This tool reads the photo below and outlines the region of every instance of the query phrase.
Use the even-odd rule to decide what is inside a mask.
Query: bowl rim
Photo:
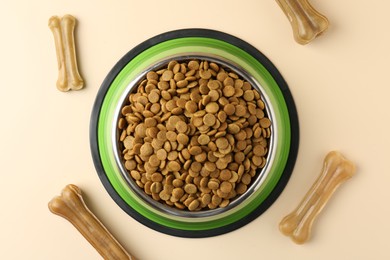
[[[297,111],[290,91],[286,83],[281,75],[276,68],[262,53],[252,46],[238,38],[222,32],[206,29],[182,29],[163,33],[151,38],[138,45],[121,58],[111,70],[103,82],[99,90],[93,107],[90,124],[90,146],[94,164],[102,183],[107,191],[114,200],[122,209],[139,222],[155,230],[172,235],[186,237],[203,237],[219,235],[236,229],[250,222],[257,217],[272,205],[287,184],[293,169],[297,155],[299,142],[299,131]],[[107,92],[111,84],[126,64],[149,47],[165,41],[189,37],[201,37],[221,40],[238,47],[258,60],[267,70],[272,76],[283,95],[289,114],[291,139],[287,161],[283,173],[272,191],[259,207],[241,219],[228,225],[220,227],[201,230],[185,230],[162,225],[153,221],[139,214],[126,203],[112,186],[102,166],[102,162],[100,158],[97,135],[97,128],[101,106]]]

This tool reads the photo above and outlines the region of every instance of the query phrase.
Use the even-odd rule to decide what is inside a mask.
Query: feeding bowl
[[[299,136],[297,113],[293,99],[286,83],[274,65],[259,51],[249,44],[233,36],[217,31],[202,29],[184,29],[161,34],[149,39],[132,49],[114,66],[105,79],[98,93],[93,109],[90,128],[90,137],[93,160],[99,176],[108,193],[123,210],[139,222],[157,231],[176,236],[187,237],[205,237],[219,235],[236,229],[245,225],[260,215],[272,205],[284,188],[291,174],[297,155]],[[123,106],[127,102],[129,94],[135,92],[139,83],[143,80],[149,71],[155,71],[165,66],[172,60],[180,61],[203,60],[216,63],[223,67],[236,73],[260,93],[265,106],[265,114],[272,121],[265,166],[257,170],[246,192],[232,199],[226,207],[194,211],[190,211],[168,206],[152,198],[141,189],[131,177],[125,167],[119,139],[118,122]]]

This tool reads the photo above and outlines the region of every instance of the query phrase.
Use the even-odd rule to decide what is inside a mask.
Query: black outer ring
[[[275,201],[279,196],[285,187],[291,175],[297,157],[299,142],[299,125],[297,113],[293,98],[287,84],[279,72],[269,59],[254,47],[246,42],[234,36],[218,31],[206,29],[181,29],[160,34],[143,42],[128,52],[125,56],[121,58],[108,74],[101,86],[99,90],[93,107],[90,124],[90,146],[94,164],[100,179],[105,188],[117,205],[128,214],[142,224],[157,231],[174,236],[193,238],[198,238],[216,236],[235,230],[247,224],[256,218],[268,209]],[[286,165],[281,177],[274,189],[261,205],[252,212],[243,218],[235,222],[225,226],[209,230],[202,230],[192,231],[176,229],[158,224],[139,214],[122,199],[112,186],[106,175],[101,162],[98,146],[97,133],[99,116],[102,103],[107,92],[111,84],[123,67],[135,57],[145,50],[157,44],[168,40],[186,37],[202,37],[218,39],[227,42],[240,48],[258,60],[269,72],[277,83],[284,96],[289,113],[291,129],[291,143],[290,150]]]

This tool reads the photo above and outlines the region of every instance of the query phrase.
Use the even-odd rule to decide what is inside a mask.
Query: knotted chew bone
[[[101,255],[105,259],[126,259],[135,260],[135,258],[126,252],[124,248],[119,243],[88,208],[84,202],[80,188],[72,184],[68,184],[62,191],[61,195],[54,198],[49,202],[48,206],[51,212],[64,218],[71,222],[79,231]]]
[[[341,184],[354,175],[355,171],[355,167],[353,163],[347,160],[339,152],[331,151],[326,157],[324,161],[322,172],[316,181],[312,186],[298,206],[295,210],[281,220],[279,227],[280,231],[287,236],[290,236],[293,241],[298,244],[302,244],[308,240],[311,234],[312,225],[314,221],[334,192],[339,186]]]
[[[328,28],[329,24],[328,19],[323,15],[313,8],[311,4],[306,0],[276,0],[279,5],[289,20],[292,27],[294,38],[298,43],[303,45],[309,43],[324,32]]]
[[[80,75],[77,65],[76,52],[75,48],[74,35],[74,31],[76,20],[73,16],[69,15],[64,15],[61,20],[58,16],[52,16],[49,20],[49,27],[53,34],[55,42],[58,65],[59,75],[58,73],[57,87],[60,91],[79,90],[83,88],[84,82]]]

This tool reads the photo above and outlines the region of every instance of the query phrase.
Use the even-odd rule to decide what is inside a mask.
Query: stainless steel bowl
[[[252,180],[252,182],[245,193],[232,199],[227,207],[192,212],[190,211],[177,209],[166,205],[153,199],[140,188],[131,177],[125,168],[123,159],[121,155],[119,140],[119,130],[115,131],[112,140],[116,163],[120,170],[123,177],[129,186],[137,195],[141,199],[157,210],[163,213],[188,218],[205,218],[226,212],[233,209],[243,201],[249,198],[256,190],[260,188],[270,171],[270,166],[273,163],[275,155],[275,146],[277,142],[276,138],[277,126],[273,121],[274,113],[273,108],[260,83],[253,78],[248,72],[238,65],[222,57],[209,54],[205,55],[201,53],[192,52],[190,53],[183,53],[178,56],[173,56],[167,57],[155,63],[146,69],[141,73],[132,81],[128,85],[116,106],[115,117],[112,123],[115,130],[120,116],[121,109],[124,105],[128,96],[131,92],[135,92],[138,85],[146,76],[149,71],[155,71],[160,69],[167,65],[171,60],[181,61],[185,61],[194,59],[214,62],[236,73],[245,80],[251,83],[252,87],[259,91],[266,107],[266,115],[273,122],[271,126],[271,133],[268,150],[266,157],[267,161],[264,167],[258,170],[256,175]]]

